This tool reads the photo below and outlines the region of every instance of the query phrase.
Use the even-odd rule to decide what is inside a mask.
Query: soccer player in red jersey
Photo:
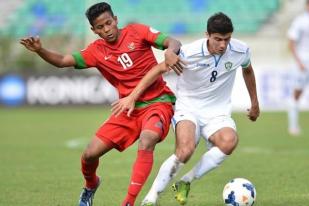
[[[139,24],[130,24],[120,30],[117,25],[118,23],[117,17],[115,17],[109,4],[102,2],[93,5],[86,11],[86,15],[90,23],[92,31],[101,38],[95,41],[82,51],[71,54],[63,55],[49,50],[42,47],[39,37],[30,37],[21,39],[20,43],[24,45],[27,49],[36,53],[47,62],[60,68],[73,66],[77,69],[96,67],[105,78],[118,90],[119,98],[126,97],[135,88],[138,83],[148,71],[157,66],[157,62],[151,48],[152,46],[162,49],[166,49],[165,56],[165,62],[159,65],[168,67],[171,69],[182,69],[182,64],[177,54],[181,46],[180,42],[163,34],[145,25]],[[100,184],[100,179],[96,173],[99,162],[99,158],[114,148],[120,151],[124,150],[139,139],[137,157],[133,166],[130,184],[127,195],[121,206],[133,206],[136,198],[150,173],[153,163],[153,151],[156,144],[164,139],[168,132],[171,118],[173,114],[172,104],[176,100],[173,94],[166,84],[161,76],[138,98],[134,110],[128,118],[126,111],[117,116],[111,115],[97,131],[95,136],[83,153],[81,159],[81,168],[85,181],[85,186],[82,191],[79,202],[79,206],[91,206],[95,192]]]

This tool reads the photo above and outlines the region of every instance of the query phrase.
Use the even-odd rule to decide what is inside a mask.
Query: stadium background
[[[108,105],[117,98],[113,88],[93,70],[77,71],[70,69],[58,70],[43,61],[32,53],[27,51],[19,43],[19,39],[29,35],[39,35],[45,47],[65,53],[79,50],[96,38],[90,29],[84,14],[86,9],[98,0],[52,0],[16,0],[4,1],[0,0],[0,9],[0,74],[0,158],[1,162],[0,179],[1,184],[0,205],[74,205],[80,188],[80,179],[78,158],[82,150],[97,127],[109,113]],[[258,93],[263,115],[256,125],[248,123],[243,113],[248,107],[250,103],[240,72],[237,77],[233,92],[233,106],[240,136],[244,136],[238,152],[222,168],[211,176],[214,181],[204,194],[208,197],[203,199],[204,191],[195,193],[194,205],[221,205],[218,201],[221,190],[227,179],[221,176],[233,177],[230,173],[236,176],[246,176],[258,186],[259,205],[306,205],[309,201],[308,187],[304,182],[309,182],[308,149],[309,144],[308,137],[309,113],[309,88],[301,98],[301,108],[305,111],[301,115],[301,123],[304,129],[300,139],[292,139],[286,132],[286,118],[285,111],[291,92],[291,71],[293,67],[293,60],[287,46],[286,32],[293,18],[304,9],[304,0],[177,0],[173,1],[155,0],[112,0],[108,1],[118,17],[120,27],[132,22],[138,22],[150,25],[156,29],[178,38],[184,44],[203,37],[207,18],[215,12],[222,11],[228,14],[233,20],[235,29],[234,37],[247,42],[252,51],[252,63],[256,73]],[[127,152],[126,158],[132,153],[132,158],[123,159],[122,154],[114,153],[106,158],[110,160],[120,159],[125,170],[114,176],[114,170],[121,171],[121,167],[110,165],[114,180],[123,178],[120,188],[112,187],[115,192],[107,200],[102,197],[96,197],[99,203],[114,202],[118,195],[123,196],[125,192],[131,164],[134,158],[134,147]],[[159,165],[173,149],[173,138],[169,138],[166,143],[159,147],[160,153],[150,180],[151,182]],[[173,89],[175,75],[171,73],[164,76]],[[163,51],[154,50],[158,61],[162,60]],[[72,185],[59,183],[58,179],[67,180],[71,177]],[[66,191],[65,195],[54,192],[59,187]],[[243,156],[247,155],[256,160],[253,164]],[[284,189],[278,185],[286,180],[287,187]],[[64,159],[63,155],[73,162],[57,162]],[[269,158],[269,166],[262,166],[265,159]],[[274,186],[264,185],[273,178]],[[66,171],[57,171],[52,165],[56,165]],[[169,192],[161,200],[167,202]],[[42,173],[49,177],[37,178]],[[270,195],[275,189],[280,190],[274,195]],[[45,183],[49,186],[43,189],[40,187]],[[267,174],[266,178],[262,179],[261,174]],[[296,183],[299,187],[290,189]],[[248,165],[244,169],[242,163]],[[258,170],[258,176],[253,171]],[[291,196],[290,190],[295,190]],[[176,205],[170,201],[169,205]],[[286,173],[293,174],[287,177]]]
[[[18,44],[18,38],[30,35],[41,35],[44,46],[67,53],[80,50],[96,37],[91,31],[84,15],[87,6],[97,1],[86,1],[72,0],[64,3],[60,0],[51,1],[43,0],[30,0],[26,1],[14,0],[9,2],[1,1],[1,12],[4,16],[0,22],[0,36],[1,40],[0,57],[0,70],[1,74],[0,93],[0,102],[5,105],[34,104],[52,105],[57,104],[101,104],[113,102],[116,97],[114,91],[105,80],[101,80],[94,71],[75,72],[70,70],[57,71],[35,56],[27,51]],[[283,1],[275,0],[235,0],[231,2],[226,0],[195,0],[159,1],[154,4],[152,0],[113,0],[112,3],[115,14],[119,17],[120,27],[132,22],[141,22],[149,25],[161,31],[176,37],[184,43],[190,42],[194,39],[203,38],[207,19],[210,15],[217,11],[224,11],[233,19],[235,26],[235,37],[246,41],[252,49],[252,62],[256,71],[261,107],[267,110],[284,110],[287,106],[281,99],[287,99],[290,95],[290,88],[291,72],[293,66],[291,56],[287,48],[286,31],[293,17],[303,9],[303,0],[287,0]],[[242,93],[243,81],[237,81],[233,95],[234,109],[242,109],[247,106],[248,100],[246,95],[245,102]],[[307,91],[302,99],[302,108],[308,109],[309,95]],[[162,52],[155,50],[158,60],[162,60]],[[16,73],[20,78],[8,76]],[[166,78],[174,79],[173,74]],[[173,80],[168,82],[173,85]]]

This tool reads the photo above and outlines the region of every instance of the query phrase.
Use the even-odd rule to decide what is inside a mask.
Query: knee
[[[179,161],[183,163],[184,163],[188,162],[195,150],[195,146],[193,143],[192,145],[188,145],[182,146],[176,148],[176,155]]]
[[[226,135],[220,138],[220,140],[216,146],[218,146],[221,151],[227,155],[233,154],[232,153],[236,147],[238,143],[238,139],[237,135],[232,135],[232,134],[230,135]]]
[[[160,140],[160,135],[158,133],[151,131],[147,130],[143,130],[145,131],[142,131],[139,138],[138,147],[139,150],[143,150],[152,151],[154,150],[156,145]]]
[[[301,95],[302,95],[302,90],[295,90],[294,94],[294,98],[297,102],[299,100]]]
[[[141,136],[139,140],[138,147],[141,150],[146,150],[150,151],[154,150],[154,149],[156,145],[159,140],[159,136],[152,135],[154,136]]]
[[[88,147],[83,153],[82,156],[82,160],[88,163],[96,161],[98,158]]]

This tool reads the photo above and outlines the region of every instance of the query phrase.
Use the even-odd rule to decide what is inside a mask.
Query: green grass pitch
[[[0,109],[0,205],[17,206],[76,206],[83,182],[80,170],[80,156],[87,143],[101,123],[105,120],[109,113],[109,108],[99,107],[41,107]],[[256,123],[249,122],[244,113],[235,113],[233,116],[237,124],[240,141],[236,151],[218,168],[192,184],[188,206],[223,206],[222,191],[225,184],[234,177],[244,177],[253,182],[257,191],[257,206],[280,206],[284,205],[301,206],[309,205],[309,112],[301,113],[301,123],[304,131],[300,137],[291,137],[287,134],[286,123],[286,114],[282,112],[262,112],[260,117]],[[134,161],[137,149],[136,144],[125,152],[121,153],[113,151],[102,158],[100,164],[98,172],[103,181],[96,194],[95,201],[95,206],[119,206],[126,193],[131,171],[131,167]],[[157,146],[155,154],[155,162],[152,172],[137,201],[136,205],[140,205],[142,198],[148,190],[161,164],[174,150],[174,138],[172,130],[168,138]],[[176,206],[171,189],[168,187],[159,200],[160,206]],[[202,140],[194,156],[177,177],[187,171],[205,150],[204,142]]]

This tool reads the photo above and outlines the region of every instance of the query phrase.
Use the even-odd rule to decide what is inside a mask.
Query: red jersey
[[[90,44],[86,49],[73,54],[76,62],[76,68],[81,69],[93,67],[96,67],[105,78],[118,90],[119,98],[122,98],[130,94],[147,72],[157,64],[155,57],[151,48],[151,46],[158,48],[163,49],[163,43],[167,36],[145,25],[139,24],[131,24],[120,30],[120,35],[116,43],[114,44],[107,43],[104,39],[99,39]],[[140,97],[137,101],[147,101],[166,94],[173,95],[170,89],[166,85],[166,84],[161,75]]]

